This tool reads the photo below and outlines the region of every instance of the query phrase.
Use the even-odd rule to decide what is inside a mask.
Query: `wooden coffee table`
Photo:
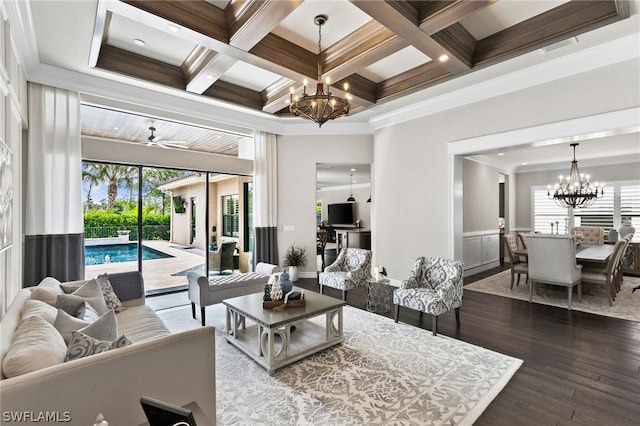
[[[271,376],[277,369],[335,345],[340,344],[344,341],[343,326],[343,311],[344,301],[312,292],[306,290],[305,295],[306,304],[304,307],[288,308],[282,311],[263,309],[262,304],[263,292],[222,300],[226,307],[226,339],[267,370]],[[321,324],[307,320],[325,314],[325,321]],[[247,318],[256,323],[247,327],[246,322]],[[295,324],[295,330],[291,329]]]

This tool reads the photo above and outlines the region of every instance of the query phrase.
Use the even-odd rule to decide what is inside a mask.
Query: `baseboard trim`
[[[487,264],[472,268],[464,270],[463,275],[463,277],[467,277],[491,269],[501,266],[499,260]]]

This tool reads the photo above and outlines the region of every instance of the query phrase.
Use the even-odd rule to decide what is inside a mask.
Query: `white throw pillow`
[[[90,323],[70,315],[63,310],[59,308],[54,326],[62,336],[66,344],[70,343],[73,331],[79,331],[96,339],[112,341],[116,339],[118,335],[117,319],[113,310],[110,310],[99,318],[94,322]]]
[[[57,296],[56,307],[61,309],[74,316],[84,301],[88,301],[100,316],[108,311],[100,286],[96,280],[90,280],[71,294],[62,294]]]
[[[55,319],[57,314],[57,309],[53,306],[50,305],[42,301],[38,300],[29,299],[25,303],[22,309],[21,315],[21,319],[31,316],[38,316],[42,318],[51,324],[55,323]]]
[[[54,306],[56,302],[57,295],[63,294],[63,290],[60,286],[60,282],[56,279],[51,277],[45,277],[36,287],[32,287],[31,290],[32,291],[31,298],[35,300],[40,300],[50,305]]]
[[[21,321],[12,338],[9,348],[2,365],[3,374],[6,378],[17,376],[61,363],[65,360],[67,348],[62,337],[49,322],[38,316],[32,315]]]

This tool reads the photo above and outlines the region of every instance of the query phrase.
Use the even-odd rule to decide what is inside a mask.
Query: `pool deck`
[[[145,290],[149,291],[187,285],[187,281],[186,276],[173,276],[171,275],[199,265],[203,264],[205,260],[203,250],[194,248],[180,248],[180,245],[168,241],[152,240],[147,241],[143,241],[143,245],[155,249],[173,256],[172,258],[168,258],[148,260],[143,261],[142,268],[145,285]],[[138,261],[131,261],[129,262],[115,262],[106,264],[92,265],[85,266],[85,278],[90,279],[104,273],[112,273],[138,270]]]

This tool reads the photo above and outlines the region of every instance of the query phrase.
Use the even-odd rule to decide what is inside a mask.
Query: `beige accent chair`
[[[221,275],[224,270],[234,270],[233,257],[236,244],[233,240],[230,242],[224,242],[218,246],[217,251],[213,251],[209,252],[209,272],[217,272]]]
[[[572,227],[571,230],[570,235],[575,236],[579,233],[582,233],[582,238],[578,240],[581,244],[590,245],[604,245],[604,228],[599,227],[587,226],[578,226],[576,227]]]
[[[510,289],[514,289],[513,288],[514,281],[517,274],[517,281],[516,286],[519,286],[520,277],[523,273],[525,276],[525,284],[528,280],[528,271],[529,267],[527,262],[521,260],[521,256],[514,254],[519,249],[517,242],[515,238],[512,234],[504,234],[503,237],[503,241],[509,257],[511,262],[511,282]]]
[[[577,285],[578,289],[578,300],[581,300],[582,265],[578,265],[576,259],[576,240],[574,236],[558,235],[532,234],[527,237],[528,250],[529,278],[531,282],[529,290],[529,302],[532,302],[533,285],[543,283],[559,286],[566,286],[568,290],[568,309],[571,309],[573,287]]]

